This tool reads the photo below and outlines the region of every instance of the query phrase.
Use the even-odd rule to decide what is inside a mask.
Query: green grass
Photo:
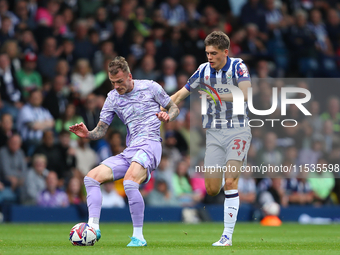
[[[179,224],[144,224],[144,235],[148,243],[148,247],[128,248],[126,246],[132,233],[132,224],[103,224],[101,225],[102,239],[92,247],[82,247],[72,246],[68,239],[69,232],[73,224],[0,224],[0,255],[15,254],[42,254],[46,255],[59,254],[96,254],[125,254],[129,255],[138,254],[156,255],[169,254],[202,255],[225,254],[272,254],[276,255],[285,254],[321,254],[325,255],[332,254],[340,254],[340,225],[330,225],[324,226],[289,224],[284,224],[280,227],[263,227],[258,224],[250,224],[238,223],[234,234],[232,247],[212,247],[211,244],[219,239],[223,227],[222,223],[218,224],[208,223],[195,225]]]

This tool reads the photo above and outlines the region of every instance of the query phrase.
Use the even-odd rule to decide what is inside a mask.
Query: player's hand
[[[203,91],[198,91],[199,94],[201,94],[200,98],[202,98],[202,95],[206,95],[207,100],[212,100],[211,96],[205,92]]]
[[[158,112],[160,113],[156,113],[156,115],[160,121],[162,121],[166,123],[168,123],[170,119],[169,115],[167,114],[169,113],[163,112]]]
[[[160,105],[160,110],[163,112],[167,112],[167,109],[166,109],[161,106]]]
[[[80,124],[76,124],[72,126],[69,127],[69,131],[73,133],[82,138],[87,138],[88,136],[89,131],[88,130],[84,123],[81,122]]]

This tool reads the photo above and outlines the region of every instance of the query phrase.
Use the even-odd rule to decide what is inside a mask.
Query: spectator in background
[[[60,8],[60,4],[59,1],[55,0],[50,0],[48,1],[47,2],[46,7],[39,7],[36,13],[35,19],[37,23],[42,23],[46,26],[48,27],[52,27],[53,23],[53,19],[54,17],[58,12]]]
[[[110,22],[108,21],[107,16],[107,11],[105,7],[99,7],[96,12],[96,22],[94,28],[98,31],[100,39],[100,41],[102,41],[106,40],[110,37],[112,29],[112,26]]]
[[[340,20],[338,11],[335,9],[329,9],[327,13],[327,21],[326,27],[327,33],[332,44],[334,51],[338,51],[336,50],[339,49],[340,45],[339,43],[340,27]]]
[[[248,171],[250,172],[243,172],[240,177],[238,184],[238,191],[240,198],[240,203],[243,204],[241,203],[251,204],[255,202],[256,198],[256,186],[254,178],[252,176],[252,172]],[[250,167],[252,166],[248,164],[249,168]]]
[[[25,159],[25,155],[21,148],[21,139],[18,134],[14,134],[7,140],[7,146],[2,147],[0,150],[0,176],[2,176],[5,183],[5,186],[9,186],[16,193],[19,200],[20,201],[22,193],[22,189],[27,169],[27,165]]]
[[[73,8],[65,7],[65,5],[61,13],[62,13],[63,17],[64,15],[65,24],[67,32],[65,36],[67,38],[72,38],[73,36],[73,31],[72,31],[74,20],[75,22],[75,14],[72,9]],[[72,2],[75,4],[76,4],[76,2]],[[77,6],[73,7],[76,8],[77,8]]]
[[[8,17],[11,21],[10,31],[13,35],[14,33],[14,28],[19,22],[19,20],[17,16],[11,11],[9,11],[9,9],[8,0],[1,0],[0,3],[0,16],[3,17]],[[1,24],[2,26],[4,25],[2,24]]]
[[[41,192],[46,188],[46,178],[49,172],[46,167],[47,165],[47,159],[45,155],[41,154],[36,154],[33,156],[32,163],[32,167],[28,169],[27,173],[25,177],[25,194],[23,202],[27,205],[35,205],[37,202],[38,197]]]
[[[132,35],[132,41],[130,47],[130,53],[129,57],[131,58],[133,62],[136,62],[140,60],[143,56],[145,51],[143,46],[144,40],[144,38],[140,32],[136,31],[134,31]]]
[[[195,56],[198,63],[201,63],[206,61],[205,48],[204,42],[200,36],[199,25],[190,23],[187,27],[183,36],[184,36],[183,41],[184,52],[189,55]],[[190,73],[189,76],[191,75]]]
[[[82,183],[79,178],[75,177],[74,177],[70,179],[67,185],[66,192],[69,202],[70,205],[77,205],[84,204],[86,201],[85,197],[82,190]]]
[[[89,61],[86,59],[78,59],[76,65],[75,70],[71,76],[71,88],[72,92],[79,95],[81,99],[85,99],[85,97],[95,89],[95,78],[93,74],[92,73]]]
[[[57,133],[61,132],[63,130],[67,130],[69,126],[71,126],[77,123],[81,123],[84,122],[83,118],[80,116],[76,114],[76,108],[74,104],[71,103],[66,106],[66,108],[64,114],[61,115],[61,118],[56,120],[55,125],[55,129]],[[71,139],[73,140],[77,140],[78,138],[79,137],[72,133],[71,135]]]
[[[41,89],[42,87],[42,78],[40,74],[40,73],[35,70],[37,65],[37,57],[34,53],[30,52],[26,54],[25,55],[24,60],[23,69],[20,70],[16,72],[16,77],[20,86],[22,90],[24,99],[27,100],[29,95],[29,92],[33,89]]]
[[[1,51],[7,54],[10,60],[11,65],[11,69],[12,67],[14,72],[15,73],[20,70],[21,70],[21,50],[19,49],[17,40],[8,40],[2,45],[1,50]]]
[[[267,132],[264,138],[264,147],[260,152],[259,150],[257,158],[258,160],[257,164],[260,165],[262,164],[265,165],[279,166],[282,163],[283,159],[282,153],[278,150],[277,145],[277,136],[276,134],[272,132]]]
[[[113,22],[113,29],[114,33],[110,39],[113,43],[115,45],[115,49],[118,55],[122,56],[126,58],[128,57],[129,53],[129,43],[129,39],[127,31],[127,22],[122,19],[118,19]]]
[[[333,189],[335,185],[335,181],[334,177],[332,173],[328,171],[325,172],[325,168],[328,168],[328,162],[324,157],[323,159],[322,157],[318,159],[317,164],[321,164],[320,165],[322,169],[320,172],[316,171],[310,172],[307,180],[314,194],[314,205],[332,204],[331,198],[330,196]]]
[[[295,24],[288,29],[286,36],[286,40],[289,51],[291,55],[290,57],[291,61],[291,70],[299,70],[302,75],[306,75],[311,69],[311,58],[315,53],[314,42],[315,44],[315,38],[310,30],[307,26],[307,14],[304,10],[299,10],[295,12]]]
[[[52,29],[52,36],[56,39],[58,47],[56,55],[60,56],[62,49],[60,46],[62,43],[67,32],[66,26],[65,23],[64,16],[60,14],[58,14],[54,16],[54,19]]]
[[[70,68],[72,68],[75,62],[74,48],[75,48],[74,42],[73,40],[69,38],[65,38],[62,44],[62,51],[60,57],[62,59],[66,60],[69,65]]]
[[[203,21],[202,31],[203,33],[203,37],[205,37],[210,33],[215,30],[218,30],[223,32],[229,35],[232,31],[232,26],[224,20],[224,15],[220,15],[220,13],[213,6],[209,5],[204,8],[203,13],[204,15],[202,19]]]
[[[0,37],[0,44],[2,45],[8,40],[13,38],[14,34],[12,29],[13,25],[11,20],[9,17],[5,16],[1,16],[1,20]]]
[[[135,10],[135,16],[132,20],[131,22],[133,23],[134,30],[137,31],[145,38],[149,36],[150,36],[151,25],[153,21],[152,22],[151,15],[146,17],[145,12],[145,8],[141,6],[138,6]]]
[[[189,167],[186,161],[180,161],[177,166],[175,174],[173,176],[172,181],[174,192],[174,194],[179,202],[181,206],[191,206],[195,204],[201,199],[201,195],[193,193],[193,192],[192,188],[190,184],[190,180],[188,172]]]
[[[241,47],[242,47],[242,51],[244,54],[248,54],[248,56],[246,56],[246,58],[251,66],[255,66],[255,61],[260,57],[264,57],[267,55],[267,51],[265,43],[261,38],[260,35],[260,31],[257,25],[251,23],[246,26],[246,30],[247,34],[245,39]]]
[[[168,166],[172,169],[175,169],[177,164],[182,158],[182,157],[177,147],[176,148],[177,142],[177,138],[176,140],[175,132],[172,130],[170,130],[166,132],[165,137],[165,141],[163,145],[163,153],[167,154],[169,158],[170,166]]]
[[[321,114],[321,118],[323,121],[330,120],[333,122],[333,129],[338,135],[340,132],[340,102],[338,97],[336,96],[332,96],[328,99],[327,110],[327,111]]]
[[[98,159],[96,154],[94,150],[90,148],[89,143],[89,139],[84,138],[80,138],[79,140],[78,138],[78,147],[76,147],[76,151],[75,155],[76,159],[76,168],[80,170],[81,174],[84,176],[98,163]]]
[[[156,181],[154,190],[151,191],[146,198],[146,202],[149,206],[158,207],[160,207],[179,206],[180,204],[172,192],[169,188],[167,183],[166,181],[162,179],[160,179],[156,180]]]
[[[21,50],[22,53],[25,54],[30,52],[34,53],[38,52],[38,47],[33,34],[31,30],[27,29],[23,30],[19,38],[19,46]]]
[[[279,178],[272,178],[271,180],[271,184],[267,191],[261,192],[258,197],[259,202],[262,206],[263,205],[270,202],[275,202],[280,205],[284,207],[288,206],[288,197],[283,186],[283,179]]]
[[[6,113],[11,115],[13,119],[14,123],[16,123],[17,118],[19,110],[14,106],[13,106],[7,102],[3,101],[2,102],[1,96],[1,92],[0,94],[0,117]]]
[[[42,92],[38,90],[31,90],[29,98],[28,103],[23,106],[19,113],[17,124],[17,129],[20,133],[25,145],[27,151],[27,155],[30,156],[32,155],[35,149],[36,145],[40,143],[43,135],[43,131],[53,128],[54,124],[54,120],[50,112],[41,106],[43,98]]]
[[[169,57],[169,58],[164,59],[162,65],[162,71],[160,79],[164,81],[164,90],[169,94],[170,94],[174,93],[177,89],[177,81],[175,73],[176,71],[177,65],[174,59]]]
[[[106,98],[106,95],[112,90],[112,86],[111,82],[108,77],[108,66],[109,64],[116,55],[111,55],[113,56],[107,56],[104,60],[102,68],[102,71],[98,72],[95,76],[95,83],[96,89],[92,92],[95,93],[97,95],[101,95]]]
[[[0,149],[3,145],[4,147],[7,143],[9,138],[14,134],[13,123],[13,119],[10,113],[3,113],[5,114],[1,115],[0,124]]]
[[[245,26],[250,23],[255,24],[261,32],[261,36],[262,38],[266,37],[266,19],[264,10],[262,5],[259,0],[249,0],[242,8],[241,14],[240,19],[241,17],[241,21]]]
[[[91,93],[87,95],[84,106],[81,110],[80,115],[81,116],[83,120],[85,125],[87,126],[89,130],[93,130],[96,126],[99,121],[100,110],[97,106],[97,97],[95,94]],[[79,123],[81,122],[77,122],[75,123]]]
[[[173,58],[178,64],[181,60],[181,59],[185,53],[184,50],[182,43],[182,38],[181,31],[178,27],[174,27],[169,30],[169,33],[168,38],[164,43],[162,49],[164,56],[169,56],[167,57]]]
[[[57,43],[55,38],[51,37],[47,37],[44,41],[43,48],[43,52],[38,55],[37,64],[37,69],[43,77],[50,78],[48,79],[53,79],[55,75],[55,69],[58,60],[56,55],[57,49]]]
[[[124,148],[122,145],[122,140],[121,135],[119,132],[115,131],[111,131],[106,135],[106,139],[107,141],[104,140],[103,142],[96,145],[97,149],[97,153],[99,157],[100,161],[102,161],[109,157],[117,155],[123,152]],[[103,139],[99,140],[100,141]]]
[[[69,201],[67,195],[64,191],[58,189],[58,178],[56,173],[52,171],[50,171],[47,176],[46,181],[46,189],[44,190],[39,194],[37,204],[42,207],[49,207],[53,208],[60,207],[65,207],[69,206]]]
[[[309,110],[311,114],[312,115],[307,118],[306,119],[307,123],[310,125],[315,133],[321,133],[323,125],[323,120],[321,119],[320,112],[320,105],[318,101],[312,100],[314,101],[310,102]]]
[[[144,57],[142,58],[140,67],[135,69],[133,73],[133,77],[136,79],[143,79],[152,80],[156,80],[159,75],[155,69],[155,61],[153,56],[149,55],[144,55]]]
[[[56,66],[56,76],[60,75],[65,77],[66,79],[66,84],[68,85],[70,82],[70,67],[68,62],[64,59],[59,59]]]
[[[186,21],[186,17],[185,10],[182,5],[181,5],[179,0],[166,0],[168,1],[162,3],[160,6],[161,11],[164,19],[165,19],[168,26],[183,26]]]
[[[296,165],[298,164],[297,160],[298,156],[298,149],[294,146],[289,146],[291,147],[287,147],[285,153],[285,157],[284,161],[289,165]]]
[[[20,101],[22,97],[21,90],[16,79],[14,67],[11,65],[9,57],[6,53],[1,53],[0,56],[0,92],[2,100],[3,100],[16,105],[19,109],[21,105]]]
[[[61,164],[62,166],[59,171],[60,171],[60,178],[67,180],[71,177],[74,170],[76,166],[75,150],[71,145],[70,132],[65,130],[62,130],[59,134],[59,141],[58,148],[61,155]]]
[[[47,160],[47,167],[48,169],[56,172],[60,181],[58,186],[62,186],[63,184],[62,168],[62,156],[57,145],[55,144],[54,139],[54,134],[52,130],[46,130],[43,135],[42,142],[42,144],[37,147],[34,154],[41,154],[46,156]]]
[[[97,74],[101,72],[105,72],[105,79],[107,75],[107,69],[105,65],[107,57],[108,58],[110,58],[112,60],[116,55],[115,51],[114,50],[114,45],[111,41],[107,40],[101,42],[99,50],[98,50],[94,53],[93,70],[95,74],[96,72],[96,87],[99,87],[97,86],[102,85],[98,82],[97,81]]]
[[[36,25],[32,16],[30,16],[28,6],[28,2],[24,0],[20,0],[16,2],[15,9],[15,13],[19,20],[19,22],[17,25],[17,27],[25,27],[33,31]]]
[[[164,153],[162,153],[161,160],[155,172],[154,173],[155,180],[165,180],[167,184],[167,188],[172,192],[173,192],[172,182],[174,171],[175,173],[175,169],[170,168],[169,159],[168,155]]]
[[[291,178],[284,179],[284,188],[288,196],[289,204],[297,204],[299,205],[312,204],[314,195],[308,182],[307,181],[306,177],[309,173],[309,172],[308,168],[304,168],[302,172],[300,172],[296,178],[292,177],[292,171],[287,177],[291,176],[289,177]],[[290,167],[290,164],[286,166]]]
[[[328,154],[331,152],[332,148],[336,145],[336,146],[340,145],[340,137],[334,133],[333,127],[333,123],[331,120],[327,120],[324,122],[322,135],[323,135],[324,146],[323,151]]]
[[[280,24],[283,18],[282,14],[280,10],[280,9],[275,6],[275,0],[266,0],[265,3],[265,16],[267,27],[270,33],[274,33],[274,34],[278,32],[277,29],[278,28],[280,27]]]
[[[323,151],[322,153],[323,143],[323,137],[318,134],[313,136],[312,147],[310,148],[305,148],[300,151],[298,160],[299,164],[303,165],[308,164],[314,164],[316,165],[320,157],[322,157]]]
[[[311,22],[308,25],[308,27],[313,34],[316,39],[316,49],[317,49],[324,54],[328,55],[332,55],[333,53],[333,47],[329,39],[327,31],[325,26],[322,20],[322,16],[320,11],[317,9],[312,9],[310,13],[310,18]]]
[[[104,183],[102,186],[102,208],[113,208],[115,207],[120,208],[124,208],[126,205],[124,200],[123,197],[120,196],[115,189],[115,187],[114,182],[107,182],[109,183]]]
[[[54,119],[56,119],[60,118],[65,111],[68,101],[68,100],[65,94],[66,78],[67,77],[60,75],[58,75],[53,79],[52,88],[46,95],[44,99],[43,106],[50,112]]]
[[[181,72],[185,74],[189,77],[197,70],[197,64],[195,56],[191,55],[186,55],[182,57],[181,62]]]

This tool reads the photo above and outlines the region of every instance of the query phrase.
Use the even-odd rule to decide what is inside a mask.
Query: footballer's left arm
[[[179,114],[180,112],[180,111],[177,105],[171,100],[170,101],[166,107],[165,108],[168,112],[169,118],[169,122],[175,120]]]
[[[245,81],[240,81],[242,82],[238,83],[238,87],[240,88],[244,95],[244,100],[247,101],[248,99],[248,88],[251,87],[251,82],[247,80]]]

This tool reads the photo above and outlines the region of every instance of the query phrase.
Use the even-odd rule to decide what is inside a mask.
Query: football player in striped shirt
[[[202,116],[203,128],[206,128],[206,150],[204,162],[204,167],[209,170],[205,173],[205,185],[208,194],[212,196],[219,194],[223,182],[225,196],[224,209],[224,230],[219,241],[213,243],[213,246],[232,246],[232,236],[237,218],[239,207],[238,184],[239,173],[242,165],[246,163],[246,157],[251,141],[251,133],[246,112],[248,111],[247,104],[247,90],[251,86],[249,73],[242,59],[228,57],[230,41],[228,36],[224,33],[219,31],[214,31],[205,38],[205,49],[208,61],[200,65],[198,69],[191,77],[185,86],[171,97],[171,98],[176,105],[190,95],[192,89],[198,88],[202,98],[206,98],[206,102],[202,101],[207,107]],[[240,106],[244,107],[244,115],[233,115],[233,96],[231,92],[233,87],[229,88],[225,85],[230,85],[238,87],[242,92],[244,96],[244,104],[242,101]],[[237,172],[227,171],[222,171],[212,174],[212,167],[218,167],[226,169],[237,169]]]

